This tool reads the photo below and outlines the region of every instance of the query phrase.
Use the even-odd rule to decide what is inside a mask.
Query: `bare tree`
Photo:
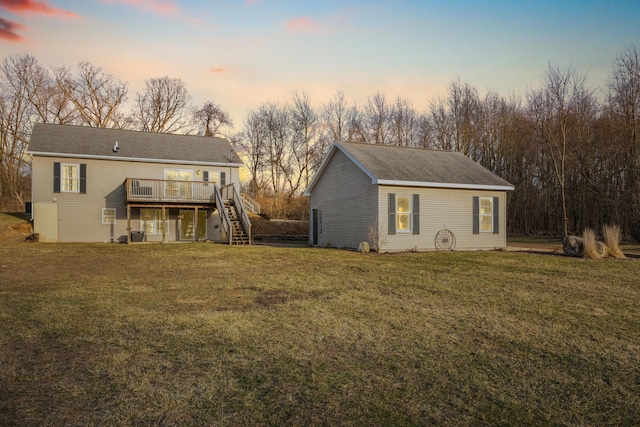
[[[192,113],[194,125],[197,127],[198,134],[210,137],[222,134],[221,130],[225,127],[231,129],[233,126],[233,122],[228,113],[216,104],[210,101],[206,101],[201,107],[194,109]]]
[[[151,78],[146,81],[144,92],[136,94],[136,99],[132,111],[132,116],[136,128],[146,132],[169,133],[177,133],[186,129],[189,124],[189,108],[190,96],[182,80],[178,78],[172,78],[165,76],[158,78]]]
[[[367,98],[367,103],[364,108],[364,121],[367,132],[363,132],[366,136],[366,142],[374,144],[387,144],[389,140],[391,116],[391,109],[384,95],[379,91],[371,97]]]
[[[545,144],[552,162],[554,174],[559,186],[562,208],[562,218],[564,236],[568,236],[567,196],[566,192],[567,176],[567,153],[571,139],[571,121],[582,99],[590,95],[585,88],[586,77],[580,75],[571,67],[564,71],[555,66],[550,65],[544,75],[542,88],[536,91],[531,91],[528,95],[529,105],[541,137]]]
[[[250,175],[249,192],[255,196],[264,191],[266,187],[265,172],[267,157],[267,146],[266,127],[261,115],[260,111],[250,111],[244,123],[244,130],[237,136],[238,144],[241,148],[245,163],[249,169]]]
[[[454,128],[454,142],[455,150],[461,152],[475,160],[475,146],[477,143],[477,130],[479,108],[479,98],[477,90],[473,87],[466,83],[461,82],[459,78],[450,83],[448,90],[449,94],[448,100],[449,110],[452,117]]]
[[[24,183],[28,168],[28,162],[26,150],[32,126],[31,117],[36,113],[29,99],[29,77],[30,69],[33,64],[32,57],[14,55],[3,59],[0,76],[0,203],[4,208],[15,207],[15,201],[22,205],[24,201]]]
[[[308,94],[304,91],[300,93],[296,91],[293,94],[293,103],[290,108],[293,133],[291,152],[295,165],[295,171],[292,175],[289,181],[290,187],[293,192],[297,191],[302,185],[306,186],[310,181],[311,174],[320,163],[322,154],[320,151],[318,125],[318,115],[311,106]]]
[[[337,91],[334,96],[330,99],[328,103],[323,106],[321,114],[324,125],[333,141],[340,142],[347,142],[347,130],[349,118],[349,108],[347,105],[343,91]]]
[[[417,134],[416,139],[414,143],[416,147],[423,148],[432,148],[435,146],[434,135],[434,127],[431,121],[429,116],[425,114],[420,114],[417,119]]]
[[[441,99],[433,100],[430,104],[430,113],[432,128],[432,132],[434,143],[434,148],[442,150],[453,150],[455,146],[455,128],[453,119],[447,109],[445,100],[440,98]]]
[[[101,68],[82,61],[79,65],[79,75],[75,77],[68,68],[58,68],[54,70],[58,87],[62,93],[73,105],[78,115],[78,121],[82,124],[95,127],[122,127],[125,122],[125,117],[119,112],[127,97],[128,87],[127,83],[116,81],[113,76],[104,72]]]
[[[389,143],[401,146],[408,146],[412,147],[419,146],[420,133],[419,120],[419,116],[410,101],[405,98],[398,97],[391,108],[390,117],[390,132]]]

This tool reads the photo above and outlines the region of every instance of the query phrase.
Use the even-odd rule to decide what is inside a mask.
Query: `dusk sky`
[[[398,96],[407,97],[420,112],[427,110],[430,101],[445,94],[446,86],[457,77],[477,88],[482,96],[490,88],[505,96],[522,96],[539,83],[546,65],[571,66],[588,75],[589,85],[604,88],[615,57],[630,45],[640,46],[640,1],[511,1],[249,0],[0,0],[0,54],[31,53],[45,67],[69,66],[75,70],[79,61],[87,61],[129,84],[129,100],[133,99],[148,78],[165,76],[182,78],[196,105],[210,99],[231,113],[238,131],[248,111],[267,101],[286,102],[294,89],[308,92],[315,107],[325,103],[340,89],[349,101],[364,102],[378,90],[392,100]]]

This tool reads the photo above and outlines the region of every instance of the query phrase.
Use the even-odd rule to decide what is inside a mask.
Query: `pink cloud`
[[[208,70],[212,73],[225,73],[229,71],[229,69],[228,67],[220,66],[218,67],[213,67]]]
[[[175,1],[169,0],[102,0],[103,2],[108,3],[119,3],[136,7],[140,9],[147,10],[159,14],[173,14],[178,13],[180,9],[178,5]]]
[[[155,14],[178,18],[194,25],[203,25],[203,18],[190,16],[183,14],[179,5],[176,1],[172,0],[100,0],[104,3],[113,4],[121,4],[137,8],[141,10],[148,11]]]
[[[54,16],[62,16],[72,18],[78,17],[77,14],[66,10],[50,6],[47,1],[21,0],[0,0],[0,8],[3,8],[11,12],[20,14],[23,13],[39,13]]]
[[[24,26],[18,23],[4,19],[0,17],[0,39],[6,40],[10,42],[19,42],[23,40],[23,37],[19,35],[16,31],[17,30],[25,28]]]
[[[295,18],[285,22],[284,26],[287,30],[297,32],[323,32],[327,31],[327,28],[315,22],[310,18],[306,16],[303,17]]]

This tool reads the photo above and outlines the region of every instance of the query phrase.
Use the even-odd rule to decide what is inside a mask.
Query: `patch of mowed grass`
[[[640,423],[640,339],[638,261],[589,261],[552,255],[498,252],[368,255],[338,250],[238,247],[204,244],[135,245],[71,244],[11,244],[0,247],[0,319],[4,327],[0,342],[0,425],[125,425],[129,424],[264,425],[496,425],[566,424],[571,425],[636,425]]]

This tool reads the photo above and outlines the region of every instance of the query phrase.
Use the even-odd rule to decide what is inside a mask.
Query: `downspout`
[[[34,186],[33,165],[33,157],[32,155],[31,170],[31,209],[30,220],[32,227],[32,232],[34,232],[34,210],[35,212],[34,203]]]

